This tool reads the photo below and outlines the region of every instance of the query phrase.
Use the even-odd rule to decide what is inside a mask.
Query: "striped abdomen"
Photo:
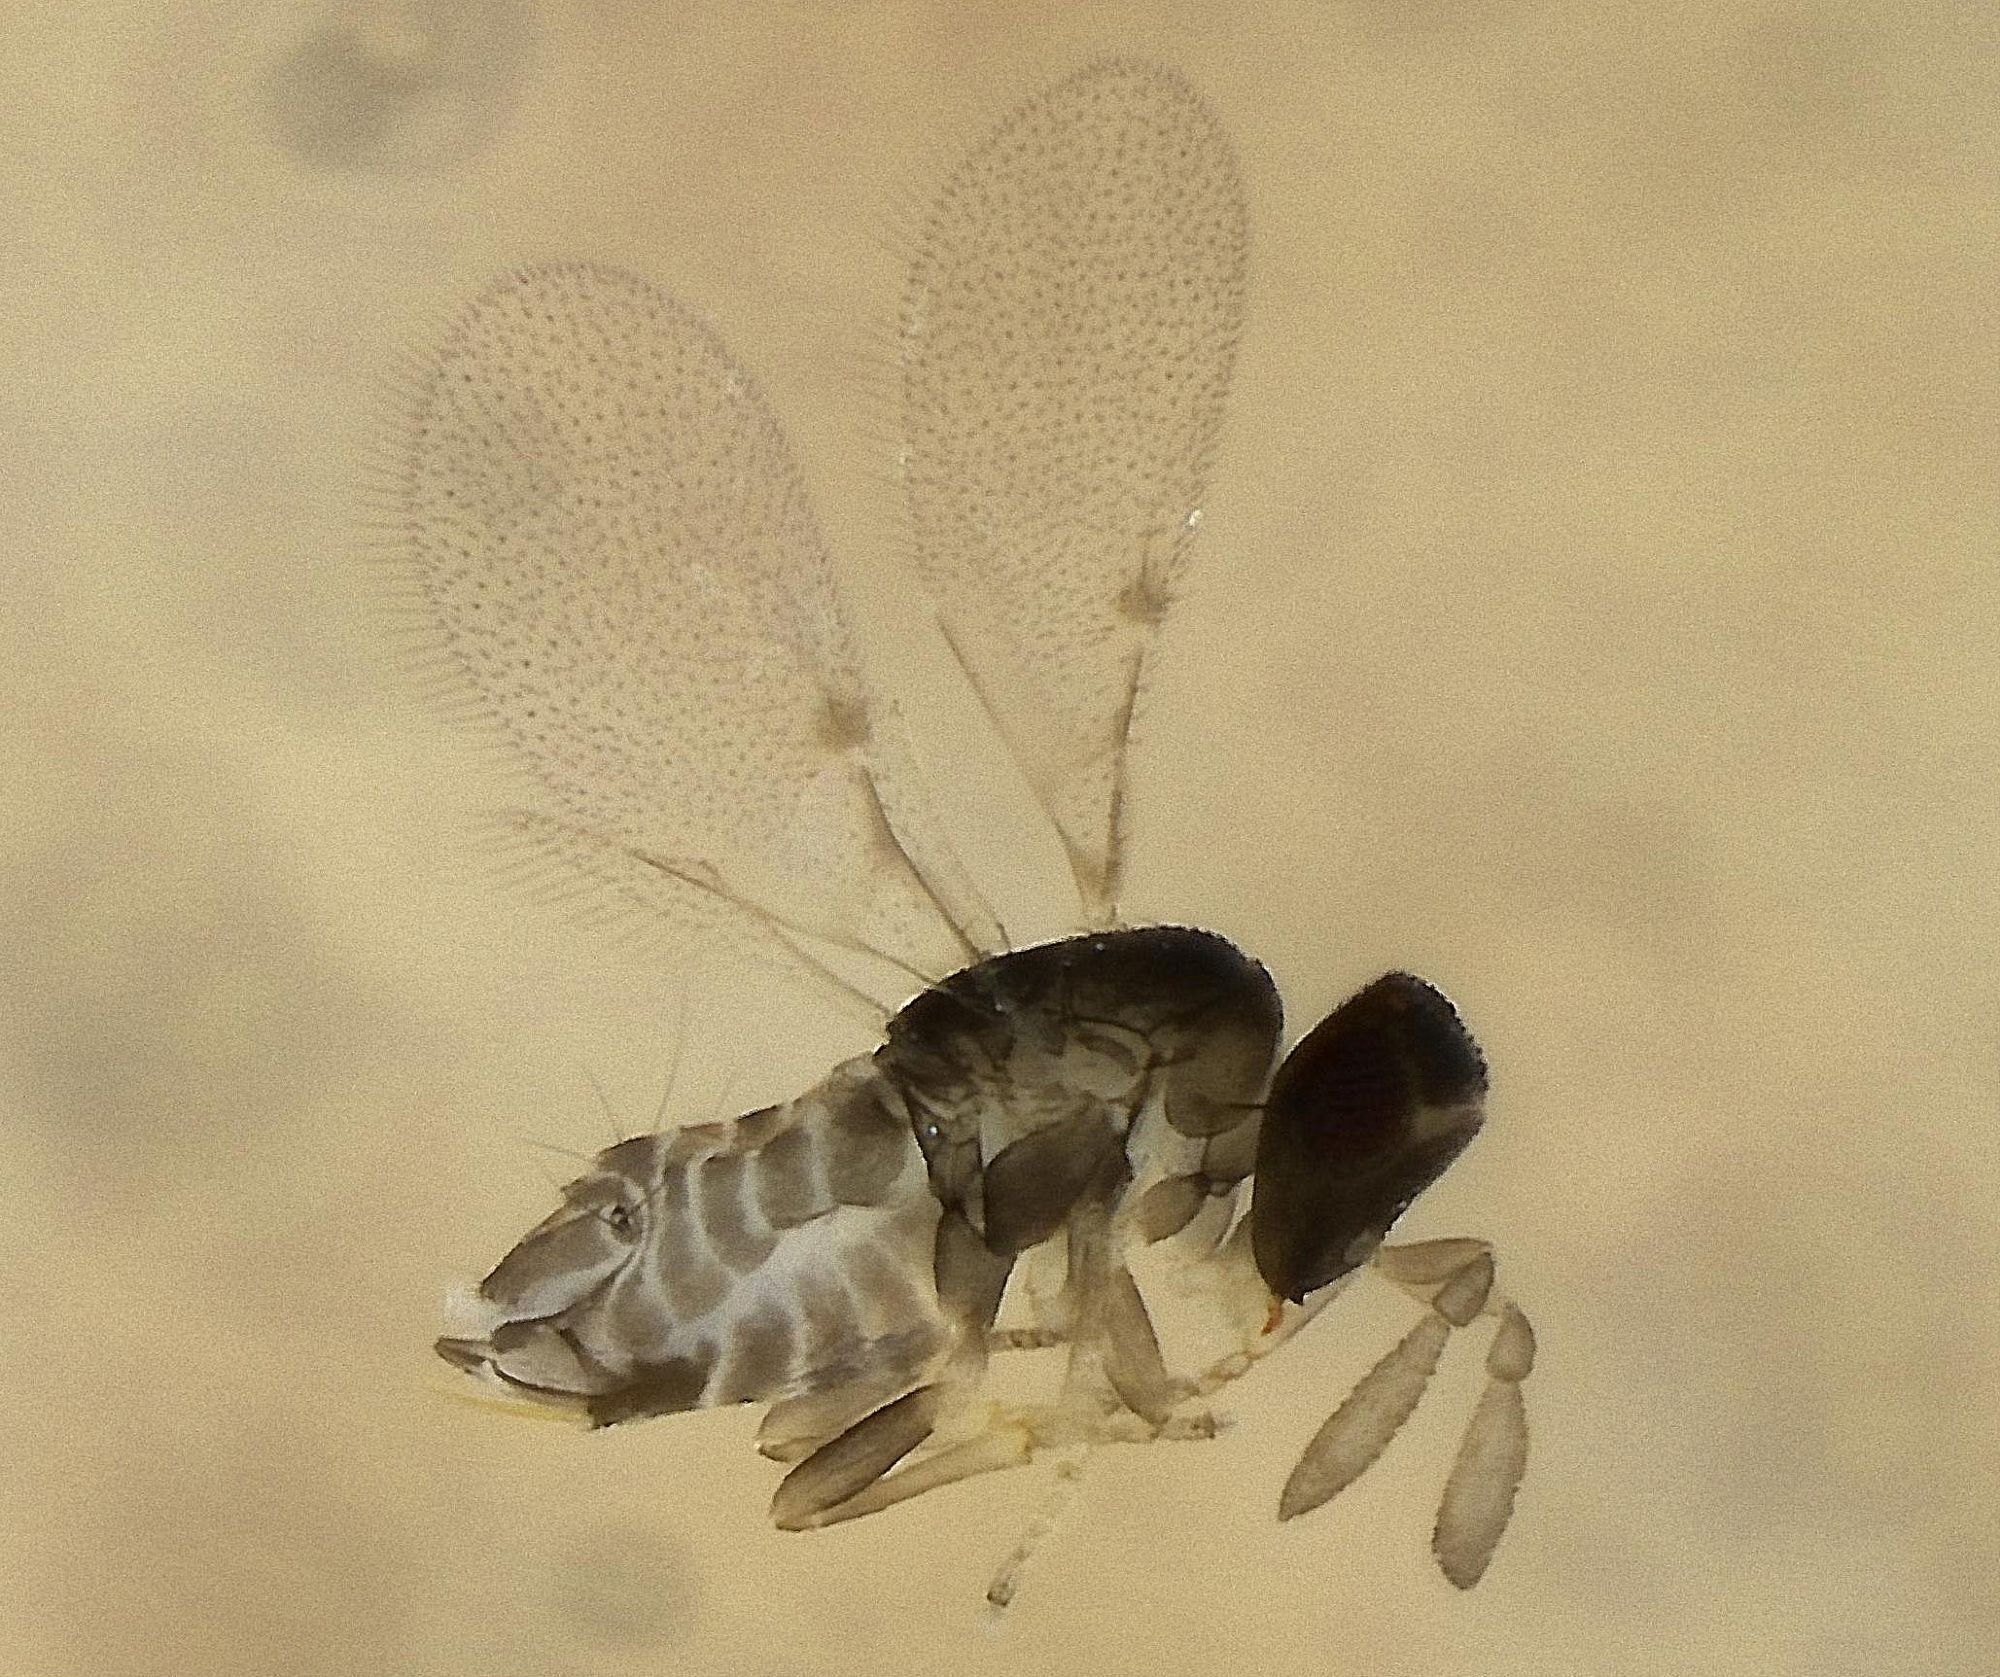
[[[866,1056],[846,1062],[801,1097],[728,1123],[636,1137],[606,1150],[564,1193],[564,1207],[528,1234],[481,1283],[473,1307],[482,1319],[439,1341],[441,1355],[532,1396],[579,1405],[599,1424],[710,1405],[775,1399],[905,1367],[914,1380],[945,1347],[949,1336],[938,1308],[931,1258],[939,1210],[908,1123]]]

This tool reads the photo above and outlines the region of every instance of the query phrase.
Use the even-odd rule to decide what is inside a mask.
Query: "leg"
[[[919,1388],[873,1411],[803,1459],[780,1483],[771,1506],[772,1520],[782,1530],[805,1530],[842,1517],[833,1511],[872,1485],[932,1434],[944,1396],[944,1388],[934,1385]]]
[[[941,1448],[892,1473],[887,1470],[920,1439],[905,1447],[845,1496],[835,1498],[807,1516],[791,1521],[779,1517],[778,1523],[785,1529],[815,1528],[871,1514],[936,1488],[985,1473],[1029,1464],[1037,1450],[1030,1429],[1022,1423],[996,1420],[984,1430],[963,1441]]]
[[[936,1379],[878,1404],[879,1398],[907,1381],[867,1382],[830,1392],[824,1404],[808,1413],[783,1404],[765,1419],[773,1454],[816,1439],[809,1423],[862,1413],[830,1437],[823,1437],[788,1473],[773,1497],[772,1518],[783,1529],[802,1529],[842,1517],[832,1511],[856,1497],[930,1437],[939,1424],[976,1392],[984,1374],[989,1334],[1014,1260],[991,1251],[960,1211],[948,1209],[940,1220],[933,1251],[939,1306],[959,1330],[955,1349]]]
[[[802,1393],[774,1404],[766,1413],[758,1430],[757,1449],[770,1460],[795,1464],[875,1411],[914,1389],[921,1376],[921,1369],[894,1368],[834,1387]]]
[[[1192,1396],[1209,1396],[1248,1373],[1250,1369],[1284,1345],[1326,1308],[1349,1285],[1351,1274],[1295,1303],[1275,1298],[1254,1264],[1251,1223],[1246,1216],[1208,1258],[1190,1261],[1183,1272],[1189,1293],[1201,1299],[1238,1336],[1238,1349],[1222,1357],[1192,1379]]]
[[[945,1485],[988,1473],[1028,1465],[1050,1449],[1080,1450],[1108,1443],[1144,1443],[1159,1438],[1182,1440],[1213,1437],[1213,1429],[1194,1422],[1171,1421],[1157,1427],[1122,1409],[1090,1420],[1059,1404],[1017,1408],[993,1407],[977,1430],[897,1468],[894,1464],[917,1446],[910,1444],[851,1492],[805,1514],[789,1508],[795,1519],[778,1521],[786,1529],[816,1528],[876,1513]],[[898,1418],[881,1421],[898,1407],[892,1404],[833,1442],[872,1462],[865,1448],[872,1441],[885,1453],[914,1430],[915,1423]],[[877,1431],[876,1440],[846,1445],[866,1428]],[[910,1395],[914,1400],[934,1388]]]
[[[1143,1298],[1126,1267],[1110,1254],[1110,1215],[1094,1203],[1075,1214],[1068,1229],[1069,1294],[1077,1300],[1069,1376],[1055,1404],[1018,1410],[989,1407],[969,1434],[933,1441],[933,1433],[953,1403],[940,1386],[923,1388],[867,1417],[793,1470],[774,1501],[773,1514],[785,1529],[822,1526],[872,1514],[944,1485],[991,1472],[1027,1465],[1048,1449],[1062,1450],[1056,1499],[1036,1518],[994,1578],[987,1599],[998,1610],[1012,1600],[1020,1573],[1070,1497],[1089,1449],[1100,1443],[1214,1436],[1212,1417],[1171,1413],[1187,1384],[1169,1379]],[[1047,1344],[1047,1337],[1034,1332],[1008,1344]]]

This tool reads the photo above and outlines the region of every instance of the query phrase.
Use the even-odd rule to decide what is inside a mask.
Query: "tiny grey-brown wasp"
[[[1110,1443],[1209,1436],[1211,1399],[1370,1270],[1414,1296],[1423,1314],[1309,1441],[1278,1502],[1287,1519],[1322,1504],[1372,1464],[1417,1403],[1453,1331],[1486,1320],[1488,1380],[1445,1485],[1433,1547],[1453,1583],[1476,1583],[1507,1523],[1525,1463],[1529,1325],[1495,1288],[1492,1249],[1475,1239],[1385,1245],[1390,1226],[1471,1140],[1483,1120],[1485,1063],[1449,1001],[1406,973],[1375,980],[1281,1054],[1282,1008],[1265,968],[1213,932],[1120,921],[1132,723],[1199,520],[1244,310],[1246,213],[1233,150],[1205,103],[1175,74],[1142,62],[1103,61],[1023,103],[950,174],[918,236],[897,338],[904,485],[915,570],[963,672],[1062,842],[1081,903],[1077,936],[1011,949],[936,817],[897,716],[867,685],[790,447],[757,386],[700,317],[643,279],[587,263],[538,267],[502,280],[464,312],[419,382],[395,491],[407,565],[446,663],[541,787],[541,803],[512,818],[516,836],[612,896],[689,929],[745,923],[836,984],[832,952],[879,951],[916,980],[876,1046],[779,1106],[610,1146],[482,1281],[455,1300],[439,1354],[495,1385],[602,1425],[719,1404],[767,1404],[759,1448],[785,1465],[771,1511],[786,1529],[844,1521],[968,1477]],[[1222,1353],[1197,1367],[1170,1367],[1136,1260],[1143,1253],[1221,1336]],[[1053,1396],[1001,1398],[998,1361],[1040,1349],[1062,1362]],[[1004,1604],[1024,1549],[990,1591]]]

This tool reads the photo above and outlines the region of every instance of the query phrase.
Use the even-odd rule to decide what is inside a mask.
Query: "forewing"
[[[919,868],[889,818],[921,819],[920,800],[900,778],[895,729],[870,702],[834,591],[828,556],[790,450],[758,387],[703,320],[646,281],[601,265],[563,264],[526,270],[493,287],[463,315],[421,382],[408,446],[401,509],[411,565],[450,660],[546,794],[545,807],[520,816],[519,830],[599,883],[691,924],[732,895],[835,934],[880,938],[915,959],[936,958],[939,886],[951,898],[957,876],[935,853]]]
[[[1246,216],[1234,155],[1212,113],[1180,78],[1156,66],[1114,60],[1092,66],[1025,103],[949,177],[920,239],[901,322],[906,480],[917,554],[951,642],[1064,840],[1091,918],[1114,919],[1122,848],[1125,749],[1152,646],[1197,522],[1223,413],[1245,294]]]

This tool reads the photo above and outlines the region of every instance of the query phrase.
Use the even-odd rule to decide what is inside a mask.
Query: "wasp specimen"
[[[556,264],[511,275],[467,309],[419,380],[396,491],[407,569],[444,663],[539,784],[539,802],[509,818],[516,837],[614,899],[695,933],[745,921],[829,982],[849,985],[831,951],[881,951],[921,985],[866,1052],[790,1100],[731,1121],[633,1137],[608,1148],[480,1283],[454,1300],[440,1355],[508,1391],[606,1425],[713,1405],[764,1403],[759,1449],[784,1465],[771,1513],[788,1530],[845,1521],[965,1478],[1107,1443],[1210,1436],[1208,1398],[1289,1339],[1366,1267],[1412,1294],[1424,1313],[1309,1442],[1278,1503],[1285,1519],[1321,1504],[1371,1465],[1415,1406],[1453,1330],[1489,1320],[1488,1379],[1447,1482],[1434,1530],[1437,1561],[1461,1588],[1479,1579],[1509,1519],[1527,1448],[1521,1394],[1534,1343],[1480,1240],[1385,1245],[1392,1224],[1469,1142],[1482,1123],[1486,1066],[1452,1004],[1420,978],[1393,972],[1363,989],[1281,1055],[1282,1007],[1268,972],[1225,938],[1196,928],[1122,924],[1127,746],[1200,515],[1244,311],[1246,216],[1236,159],[1216,118],[1178,75],[1142,62],[1104,61],[1023,103],[949,175],[917,239],[896,342],[911,560],[953,654],[1063,844],[1081,906],[1079,935],[1012,949],[935,816],[898,715],[867,684],[791,449],[757,385],[700,317],[645,280],[598,265]],[[1205,1367],[1170,1369],[1133,1256],[1153,1248],[1229,1347]],[[994,1359],[1029,1347],[1057,1348],[1063,1374],[1046,1401],[996,1397]],[[1059,1270],[1054,1286],[1009,1288],[1031,1258]],[[1002,1300],[1021,1294],[1028,1320],[1002,1327]],[[1011,1595],[1020,1550],[990,1592]]]

